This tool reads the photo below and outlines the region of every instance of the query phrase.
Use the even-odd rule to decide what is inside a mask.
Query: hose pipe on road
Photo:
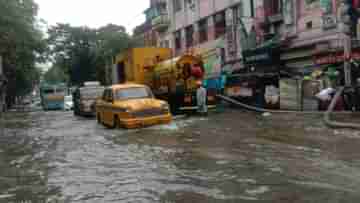
[[[317,112],[307,112],[291,111],[273,110],[266,109],[253,106],[242,103],[229,97],[222,95],[216,95],[217,97],[218,98],[231,104],[233,104],[237,106],[239,106],[243,108],[248,110],[257,112],[262,113],[297,113],[319,113]]]
[[[324,121],[326,125],[332,128],[345,128],[356,129],[360,129],[360,125],[359,124],[351,123],[347,123],[332,121],[330,118],[330,116],[333,111],[338,100],[341,96],[344,90],[344,87],[343,87],[339,89],[339,90],[332,101],[327,112],[324,113]],[[268,112],[269,113],[291,113],[310,114],[323,114],[322,112],[311,112],[291,111],[272,110],[260,108],[245,104],[226,96],[222,95],[217,95],[217,99],[218,98],[231,104],[233,104],[241,107],[248,110],[257,112],[262,113]],[[346,113],[348,112],[343,112]]]
[[[345,128],[356,129],[360,129],[360,124],[352,123],[348,123],[333,121],[331,120],[331,116],[338,101],[342,95],[344,91],[345,87],[341,87],[337,92],[330,105],[327,111],[326,111],[324,115],[324,119],[323,119],[326,125],[331,128]]]

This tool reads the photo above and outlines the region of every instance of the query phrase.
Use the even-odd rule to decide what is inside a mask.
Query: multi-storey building
[[[205,60],[205,64],[207,72],[216,74],[220,72],[221,68],[225,64],[233,62],[235,68],[242,68],[242,63],[235,63],[241,60],[243,47],[254,48],[258,44],[266,39],[270,38],[271,34],[279,31],[282,20],[282,0],[220,0],[151,0],[151,6],[146,12],[147,20],[152,26],[151,31],[157,42],[157,46],[172,48],[175,56],[190,52],[201,53]],[[271,21],[267,22],[265,17],[270,15]],[[249,38],[244,37],[248,34]]]
[[[277,74],[281,71],[302,76],[310,74],[316,70],[325,71],[330,66],[338,66],[340,71],[344,60],[344,44],[342,39],[344,35],[341,22],[341,11],[343,2],[351,4],[351,33],[353,38],[351,59],[360,61],[360,43],[355,39],[360,27],[358,23],[358,12],[360,5],[360,0],[151,0],[151,7],[146,11],[148,22],[151,22],[151,30],[156,39],[153,45],[172,48],[174,56],[189,52],[201,53],[204,59],[207,74],[216,76],[223,70],[229,71],[233,73],[252,72],[258,75],[269,72]],[[266,81],[262,75],[258,81]]]
[[[331,57],[322,57],[321,52],[336,49],[341,49],[343,45],[341,39],[343,33],[339,29],[339,16],[340,4],[343,0],[151,0],[151,7],[146,11],[148,30],[147,45],[169,47],[174,50],[174,56],[193,50],[207,54],[209,63],[223,58],[222,64],[234,62],[235,68],[241,68],[243,63],[236,64],[236,61],[242,61],[243,56],[242,51],[247,48],[253,48],[265,41],[277,35],[277,41],[281,47],[282,52],[281,56],[282,66],[292,68],[302,68],[324,64],[327,59],[331,63]],[[353,5],[355,13],[359,7],[359,0],[345,0]],[[357,23],[356,15],[354,15],[353,22],[355,28]],[[248,37],[244,38],[244,30],[246,30]]]

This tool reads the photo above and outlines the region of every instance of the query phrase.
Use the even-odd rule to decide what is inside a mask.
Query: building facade
[[[205,62],[206,72],[212,75],[218,75],[225,66],[231,69],[238,69],[243,67],[241,61],[243,56],[242,52],[244,49],[253,48],[270,37],[269,33],[275,33],[279,32],[283,21],[282,8],[282,0],[223,0],[219,1],[215,0],[152,0],[150,8],[146,12],[147,20],[151,25],[157,46],[162,47],[172,48],[174,57],[189,52],[203,55]],[[267,17],[271,17],[271,22],[267,22]]]
[[[148,29],[146,37],[147,45],[172,48],[175,56],[191,51],[200,52],[206,57],[213,68],[218,69],[220,65],[233,63],[232,69],[242,68],[244,63],[236,63],[243,60],[243,50],[255,47],[276,36],[282,51],[281,58],[282,66],[294,69],[322,65],[327,60],[321,52],[325,51],[334,50],[343,48],[342,38],[343,34],[340,28],[340,8],[343,1],[352,4],[354,13],[351,19],[353,25],[352,29],[356,34],[357,24],[357,12],[360,0],[220,0],[151,0],[151,6],[146,12]]]
[[[207,77],[217,77],[224,71],[234,75],[256,75],[243,80],[249,87],[253,81],[259,81],[252,84],[253,93],[243,88],[245,94],[255,95],[254,91],[261,90],[262,95],[268,85],[280,86],[275,78],[283,77],[283,74],[303,78],[317,71],[326,72],[329,67],[334,66],[341,72],[343,68],[344,59],[360,60],[360,45],[359,40],[360,27],[358,21],[360,0],[151,0],[151,7],[146,11],[147,21],[151,27],[151,31],[156,39],[152,45],[172,48],[174,57],[188,52],[192,53],[201,54],[204,60]],[[344,56],[344,35],[345,31],[352,39],[352,56]],[[350,15],[347,20],[348,28],[344,26],[344,9]]]

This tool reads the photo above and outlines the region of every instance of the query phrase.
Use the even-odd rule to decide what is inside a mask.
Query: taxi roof
[[[124,84],[120,84],[112,85],[110,88],[114,90],[119,89],[131,88],[135,88],[146,87],[145,85],[133,83],[126,83]]]

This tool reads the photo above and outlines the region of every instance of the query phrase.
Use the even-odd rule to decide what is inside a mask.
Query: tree
[[[98,32],[97,39],[97,57],[96,61],[97,79],[104,84],[106,83],[106,77],[107,77],[106,73],[105,68],[111,65],[112,59],[118,54],[129,47],[131,41],[130,36],[126,33],[126,29],[122,26],[111,24],[105,26],[98,29],[97,34]]]
[[[52,84],[61,83],[67,83],[69,79],[68,80],[68,76],[64,73],[63,69],[62,69],[58,66],[54,65],[44,74],[43,79],[46,83]]]
[[[0,0],[0,53],[3,57],[4,72],[6,77],[8,78],[7,95],[7,103],[10,104],[14,103],[16,97],[25,95],[30,92],[38,81],[39,81],[40,73],[35,64],[43,59],[41,54],[46,50],[46,45],[42,33],[38,27],[36,18],[38,7],[33,0]]]
[[[94,29],[87,27],[73,27],[67,24],[58,24],[50,28],[48,32],[49,35],[48,42],[51,48],[51,55],[57,65],[63,68],[63,70],[69,77],[71,85],[79,85],[86,81],[97,80],[101,81],[104,85],[106,81],[105,77],[105,67],[111,62],[113,57],[124,49],[128,47],[130,38],[126,32],[124,27],[111,24],[98,29]]]

